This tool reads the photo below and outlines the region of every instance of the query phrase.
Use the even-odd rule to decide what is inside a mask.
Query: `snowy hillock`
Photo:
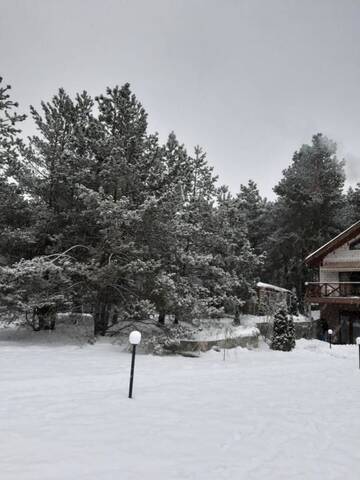
[[[332,345],[332,348],[330,348],[329,344],[330,343],[315,339],[310,340],[304,339],[299,339],[296,343],[296,348],[299,350],[303,350],[317,354],[317,355],[333,357],[339,359],[349,359],[356,363],[358,358],[357,346],[352,344],[337,345]]]
[[[258,339],[260,332],[256,327],[234,326],[231,318],[226,317],[222,319],[203,319],[196,322],[196,325],[185,323],[165,327],[160,334],[158,332],[149,337],[145,336],[143,348],[146,352],[160,355],[169,354],[184,354],[184,352],[206,351],[214,347],[227,348],[234,348],[240,346],[250,348],[258,347]]]

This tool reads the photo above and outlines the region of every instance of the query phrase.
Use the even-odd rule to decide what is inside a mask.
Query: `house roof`
[[[313,252],[305,258],[305,263],[311,266],[318,266],[322,260],[326,255],[339,247],[358,235],[360,232],[360,220],[359,220],[335,237],[328,242],[321,246],[320,248]]]

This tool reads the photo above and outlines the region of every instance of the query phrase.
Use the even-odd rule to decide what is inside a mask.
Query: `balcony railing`
[[[321,299],[326,302],[328,298],[330,302],[332,298],[335,300],[356,298],[359,297],[359,303],[360,301],[360,282],[339,282],[335,283],[331,282],[309,282],[304,285],[306,286],[305,299],[309,301],[313,299]]]

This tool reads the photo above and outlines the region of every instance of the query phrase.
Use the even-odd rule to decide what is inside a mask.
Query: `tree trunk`
[[[158,316],[158,323],[162,325],[165,325],[165,314],[164,312],[160,312]]]
[[[32,320],[31,325],[34,331],[49,330],[54,330],[56,322],[56,309],[51,305],[46,305],[41,307],[36,307],[33,309]]]
[[[49,330],[53,330],[55,329],[56,321],[56,313],[55,311],[51,311],[51,313],[49,315],[48,326]]]
[[[235,307],[234,318],[234,322],[233,322],[235,326],[239,326],[240,324],[240,310],[238,306]]]
[[[109,321],[111,306],[104,302],[98,302],[95,308],[94,319],[94,335],[96,336],[98,335],[105,336],[106,333],[109,326]]]
[[[40,331],[44,329],[45,322],[44,321],[44,316],[40,313],[35,311],[33,317],[34,327],[33,327],[35,331]],[[38,320],[37,325],[36,323],[36,315]]]

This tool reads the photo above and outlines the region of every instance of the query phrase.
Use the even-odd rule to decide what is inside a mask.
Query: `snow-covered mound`
[[[356,355],[358,348],[356,345],[331,345],[331,349],[329,343],[323,341],[317,340],[309,340],[301,339],[297,341],[296,346],[298,350],[306,350],[319,355],[324,355],[341,359],[349,359],[353,361]]]

